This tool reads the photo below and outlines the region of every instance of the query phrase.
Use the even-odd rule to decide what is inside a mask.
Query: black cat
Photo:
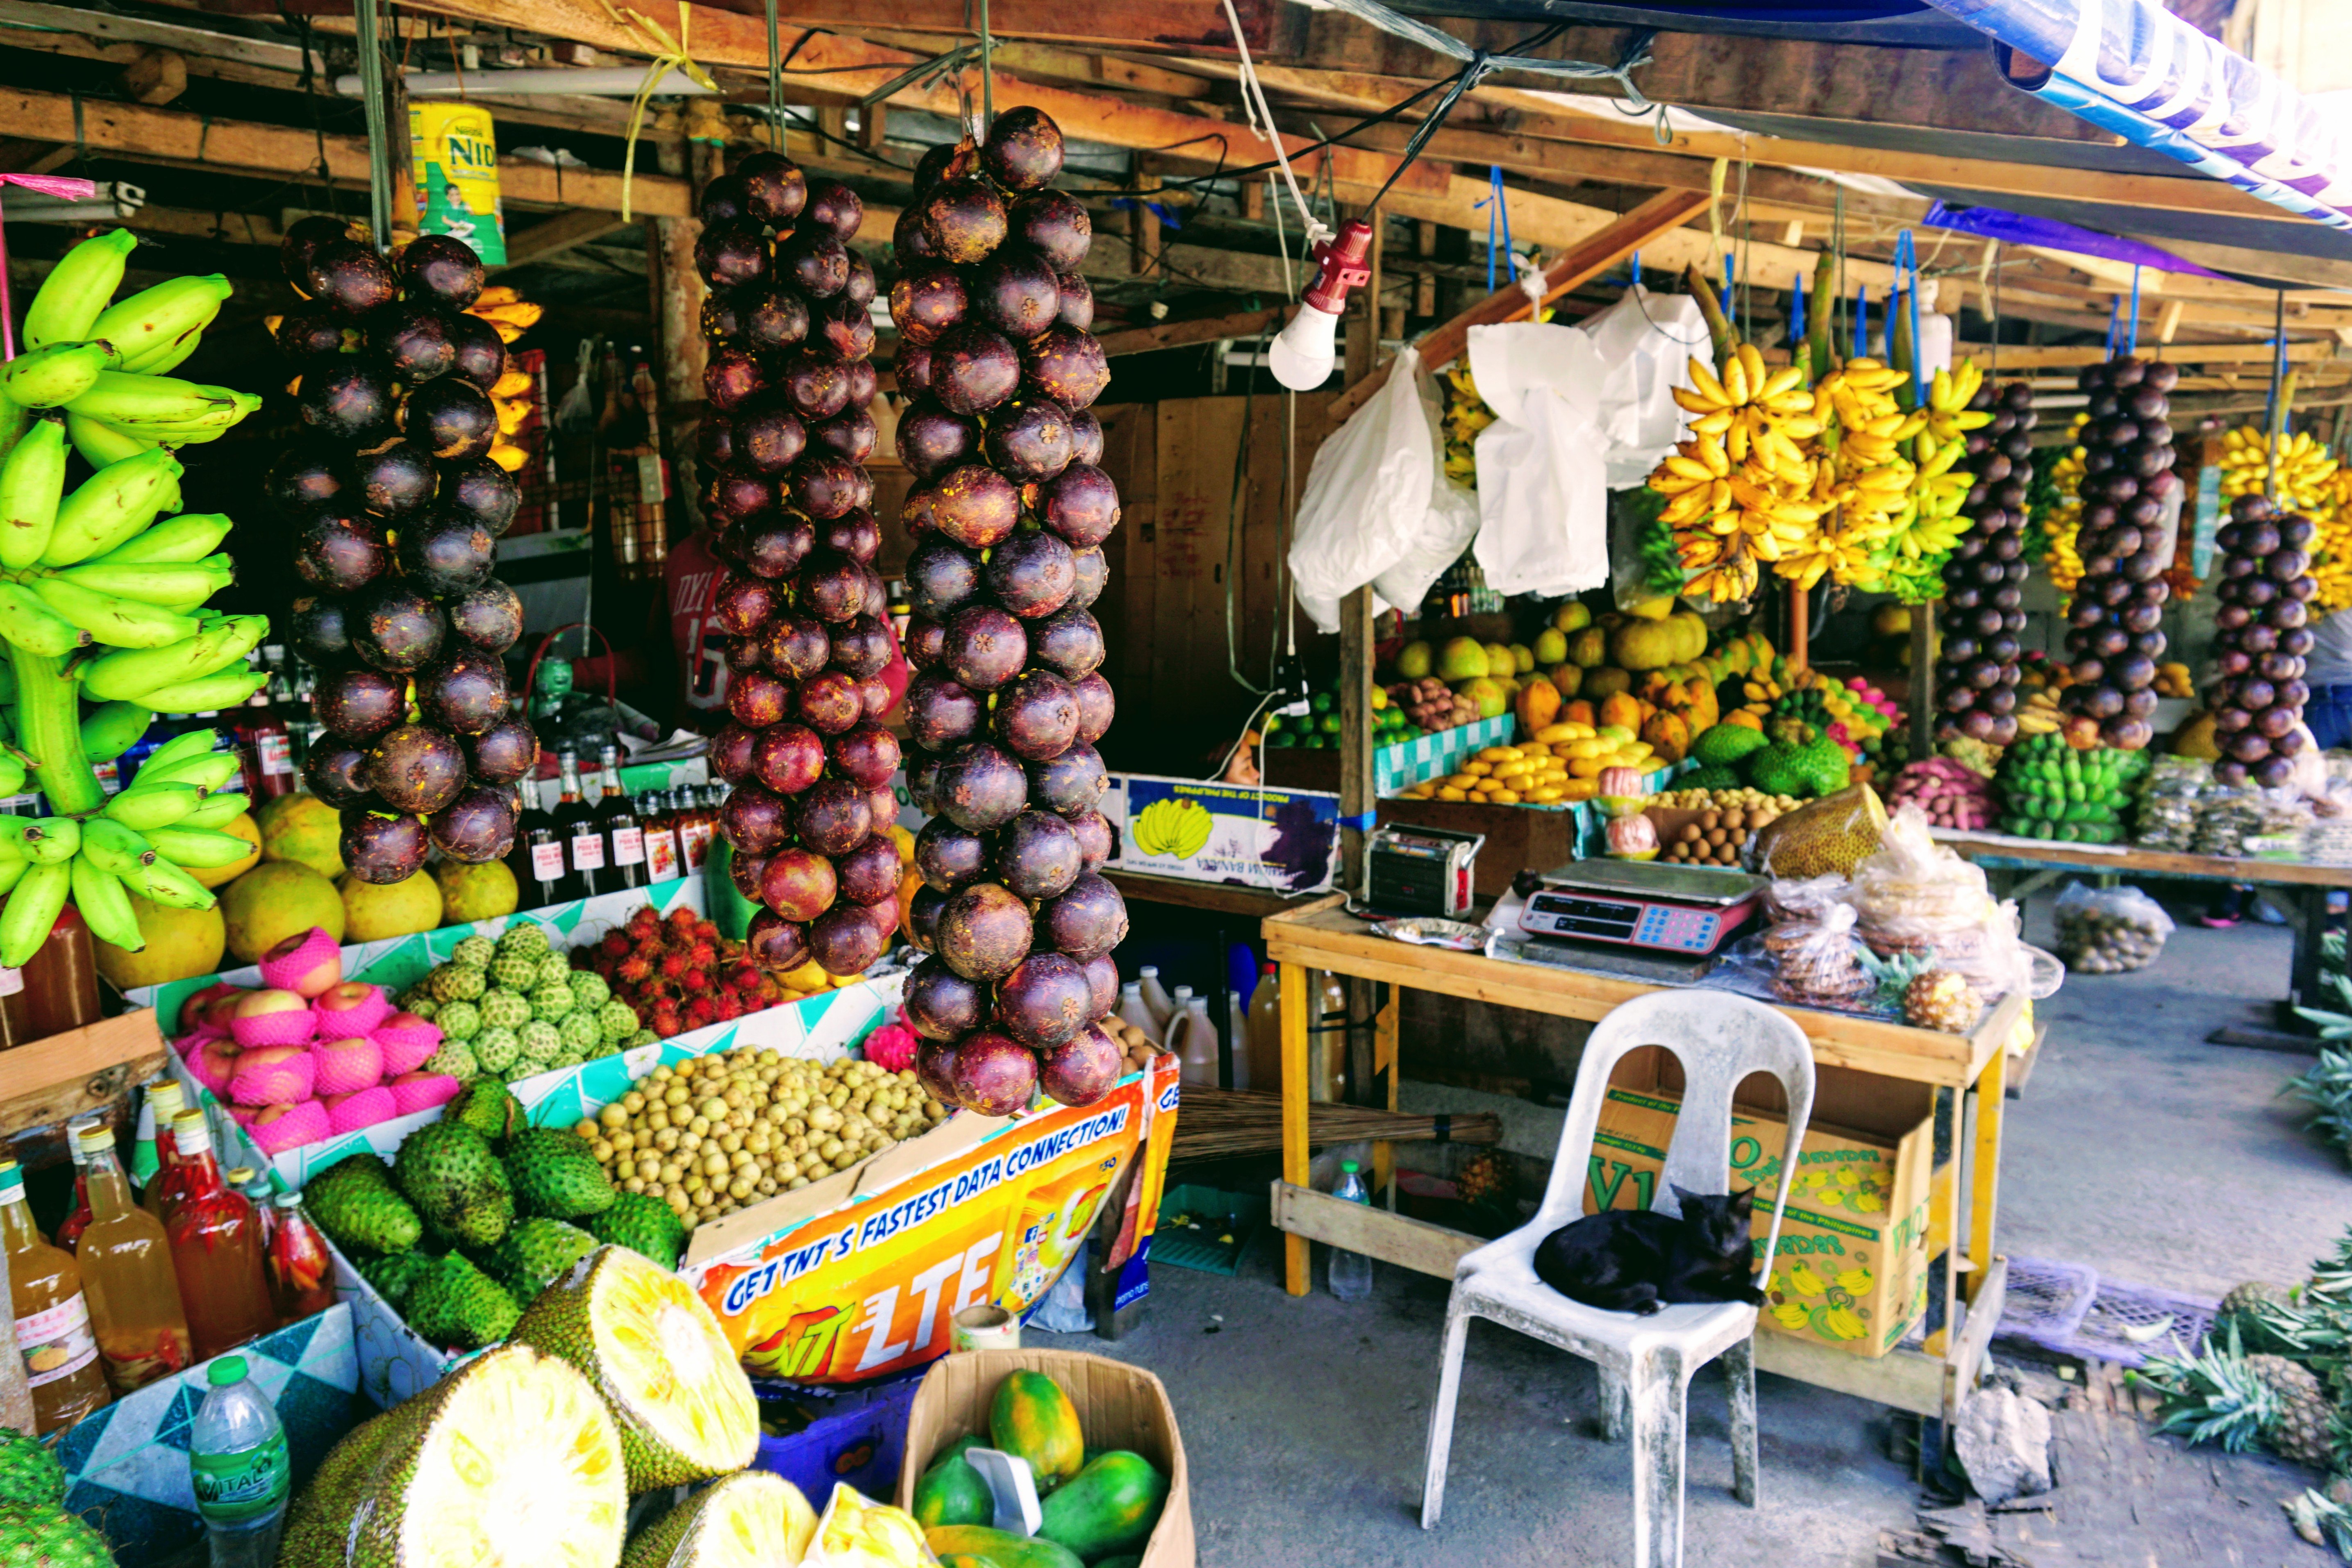
[[[1582,1217],[1546,1237],[1535,1253],[1534,1271],[1546,1284],[1569,1298],[1607,1310],[1653,1314],[1664,1304],[1732,1301],[1760,1305],[1766,1298],[1754,1287],[1750,1225],[1754,1187],[1732,1194],[1703,1195],[1675,1186],[1682,1209],[1678,1218],[1648,1210],[1608,1211]]]

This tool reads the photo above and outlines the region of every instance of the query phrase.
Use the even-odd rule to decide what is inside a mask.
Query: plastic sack
[[[1571,328],[1591,338],[1603,367],[1597,387],[1596,419],[1607,441],[1604,463],[1605,483],[1612,491],[1639,486],[1680,438],[1688,416],[1673,400],[1673,390],[1694,388],[1689,362],[1695,354],[1712,361],[1711,337],[1696,298],[1684,294],[1660,295],[1636,285],[1613,304]]]
[[[1879,849],[1888,823],[1885,807],[1874,791],[1866,784],[1854,784],[1781,815],[1758,832],[1755,852],[1757,871],[1781,879],[1849,875],[1860,862]]]
[[[1609,576],[1604,450],[1606,436],[1596,421],[1597,388],[1603,368],[1591,338],[1570,328],[1530,321],[1472,327],[1466,350],[1480,395],[1498,416],[1475,439],[1481,521],[1474,549],[1488,585],[1499,594],[1561,596],[1598,586]]]
[[[1086,1278],[1091,1248],[1086,1248],[1066,1268],[1058,1279],[1024,1318],[1023,1326],[1056,1333],[1073,1333],[1092,1331],[1096,1322],[1086,1303]]]
[[[1296,533],[1288,559],[1299,604],[1323,632],[1338,630],[1339,601],[1421,551],[1434,552],[1430,500],[1441,476],[1434,409],[1424,400],[1417,350],[1402,349],[1382,388],[1318,447],[1298,508]],[[1418,596],[1405,608],[1418,609]]]
[[[1763,937],[1763,947],[1772,964],[1771,990],[1778,998],[1796,1005],[1821,1007],[1847,1007],[1858,1003],[1872,988],[1872,983],[1861,967],[1854,948],[1855,910],[1848,903],[1829,904],[1817,917],[1783,920]]]
[[[1981,924],[1994,908],[1982,869],[1934,841],[1925,812],[1916,804],[1906,800],[1891,816],[1879,851],[1862,861],[1853,871],[1853,900],[1865,937],[1877,949],[1881,936],[1900,946]]]
[[[2154,961],[2175,927],[2170,918],[2157,901],[2137,887],[2093,889],[2071,881],[2057,899],[2053,912],[2056,931],[2055,949],[2073,973],[2110,973],[2137,971]]]
[[[923,1531],[910,1514],[896,1507],[874,1502],[845,1484],[835,1485],[801,1568],[935,1568],[940,1561],[926,1545]]]

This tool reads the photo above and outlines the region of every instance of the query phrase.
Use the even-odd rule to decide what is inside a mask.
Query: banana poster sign
[[[1162,1056],[1150,1070],[1127,1078],[1102,1100],[1082,1109],[1059,1108],[1002,1121],[966,1116],[976,1138],[956,1153],[861,1192],[847,1205],[683,1271],[710,1306],[751,1374],[810,1384],[848,1384],[922,1363],[946,1353],[953,1315],[973,1305],[992,1304],[1018,1316],[1040,1300],[1068,1267],[1084,1259],[1088,1237],[1128,1172],[1140,1165],[1137,1181],[1127,1185],[1109,1263],[1118,1265],[1143,1245],[1153,1230],[1179,1102],[1176,1060]]]
[[[1115,775],[1101,809],[1121,826],[1121,868],[1293,893],[1328,889],[1336,874],[1338,855],[1338,796],[1319,792],[1208,783],[1132,774]]]

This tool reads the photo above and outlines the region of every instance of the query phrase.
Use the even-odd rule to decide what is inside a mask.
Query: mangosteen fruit
[[[485,391],[461,377],[446,376],[415,388],[401,405],[399,422],[403,432],[443,461],[460,461],[487,455],[499,435],[497,410]]]
[[[477,648],[465,647],[424,668],[415,679],[418,707],[427,721],[460,735],[480,735],[508,716],[508,685],[504,665],[499,658]]]

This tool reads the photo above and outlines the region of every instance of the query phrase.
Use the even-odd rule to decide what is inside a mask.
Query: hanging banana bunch
[[[1874,358],[1855,358],[1823,377],[1815,389],[1815,406],[1822,426],[1822,472],[1814,494],[1835,509],[1823,569],[1834,582],[1876,591],[1889,547],[1900,529],[1915,473],[1906,445],[1925,426],[1923,417],[1905,412],[1894,395],[1905,376]]]
[[[1446,405],[1442,417],[1444,472],[1447,479],[1475,491],[1477,479],[1475,443],[1477,435],[1495,421],[1496,415],[1477,391],[1465,353],[1444,369],[1440,379]]]
[[[2317,583],[2311,603],[2314,609],[2327,613],[2352,605],[2352,470],[2339,467],[2326,483],[2324,503],[2311,513],[2318,528],[2312,546],[2312,574]]]
[[[528,459],[528,452],[513,440],[535,405],[536,377],[532,373],[513,367],[509,359],[509,367],[488,391],[498,414],[498,437],[488,455],[509,473],[518,471]],[[541,319],[545,307],[525,300],[510,286],[493,286],[485,289],[466,313],[489,321],[504,343],[510,345]]]
[[[1956,369],[1937,371],[1928,387],[1924,426],[1907,440],[1914,468],[1912,484],[1881,561],[1883,584],[1906,604],[1927,604],[1943,597],[1942,567],[1972,521],[1961,511],[1973,483],[1972,469],[1956,466],[1966,454],[1968,433],[1990,424],[1993,413],[1969,407],[1982,383],[1981,374],[1971,360],[1961,360]]]
[[[2075,415],[2069,430],[2070,444],[2065,452],[2050,468],[2056,494],[2043,522],[2047,577],[2062,595],[2071,597],[2083,574],[2084,567],[2076,547],[2082,510],[2081,484],[2084,475],[2085,448],[2080,444],[2080,434],[2088,422],[2087,413]]]
[[[123,229],[82,242],[53,268],[26,314],[26,353],[0,367],[0,631],[14,668],[13,748],[0,753],[0,789],[16,794],[30,773],[56,816],[0,822],[0,965],[22,966],[42,944],[69,899],[98,939],[135,952],[144,945],[129,893],[178,908],[209,908],[215,897],[182,868],[228,866],[250,854],[250,842],[217,830],[247,807],[243,795],[215,794],[240,772],[234,752],[215,752],[213,731],[183,733],[151,753],[132,786],[109,799],[90,766],[127,752],[159,712],[208,711],[243,704],[267,678],[246,673],[244,658],[267,633],[267,618],[209,613],[204,603],[233,579],[230,558],[215,552],[232,525],[222,514],[179,514],[182,468],[172,448],[215,438],[259,405],[259,397],[165,376],[193,351],[229,290],[221,278],[176,279],[109,306],[136,238]],[[97,472],[67,489],[69,444]]]
[[[2311,513],[2321,506],[2331,492],[2331,483],[2339,466],[2335,456],[2307,431],[2278,435],[2266,444],[2259,426],[2242,426],[2224,432],[2221,488],[2223,499],[2268,494],[2273,449],[2276,453],[2277,506],[2282,510]]]
[[[1818,523],[1829,505],[1814,498],[1821,426],[1801,365],[1769,370],[1754,343],[1731,344],[1720,378],[1698,358],[1689,362],[1695,388],[1674,390],[1678,405],[1695,416],[1690,437],[1662,462],[1647,483],[1667,500],[1660,519],[1673,529],[1689,596],[1721,603],[1748,598],[1757,587],[1761,563],[1800,581],[1819,557]]]

